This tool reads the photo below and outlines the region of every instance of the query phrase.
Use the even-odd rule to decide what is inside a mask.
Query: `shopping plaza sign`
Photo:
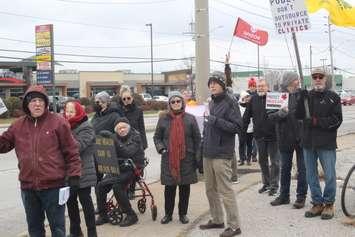
[[[270,0],[271,9],[273,17],[276,30],[279,34],[292,33],[300,32],[307,30],[311,27],[307,10],[305,4],[304,0]]]
[[[47,25],[39,25],[35,27],[36,41],[36,51],[37,73],[37,84],[53,84],[52,62],[53,64],[53,27],[52,23]]]

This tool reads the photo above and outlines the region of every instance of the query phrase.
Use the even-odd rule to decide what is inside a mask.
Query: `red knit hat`
[[[251,87],[256,87],[256,82],[255,78],[251,77],[248,81],[248,88]]]

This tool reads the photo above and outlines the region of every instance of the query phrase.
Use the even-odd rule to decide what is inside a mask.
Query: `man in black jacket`
[[[334,205],[336,193],[336,173],[335,168],[337,143],[336,145],[337,131],[342,122],[342,111],[340,97],[334,92],[330,90],[331,79],[323,68],[315,68],[312,72],[312,81],[313,89],[308,92],[306,90],[301,93],[302,96],[297,105],[296,114],[296,118],[302,119],[304,124],[303,131],[302,141],[306,170],[307,181],[310,187],[313,207],[305,213],[305,217],[313,217],[321,215],[321,219],[331,219],[334,215]],[[324,171],[325,183],[324,192],[322,193],[319,181],[317,163],[318,158]]]
[[[242,128],[241,122],[241,117],[238,105],[227,93],[225,79],[219,75],[213,75],[209,79],[208,84],[211,94],[212,101],[209,104],[209,114],[206,114],[205,119],[203,135],[203,166],[205,179],[206,193],[209,203],[212,219],[206,224],[200,225],[200,229],[224,228],[224,217],[221,199],[222,198],[227,217],[228,228],[219,237],[230,237],[241,234],[238,210],[237,203],[230,179],[232,174],[231,161],[235,155],[235,134],[240,133]]]
[[[279,162],[280,158],[279,151],[277,146],[275,125],[272,121],[268,119],[267,115],[266,104],[266,94],[268,90],[268,85],[265,79],[259,79],[257,82],[257,95],[252,96],[250,101],[247,105],[246,109],[243,115],[243,120],[244,132],[246,133],[251,117],[253,118],[254,134],[257,144],[259,155],[259,162],[262,174],[262,179],[263,185],[261,189],[259,189],[259,193],[264,193],[262,192],[269,191],[270,196],[276,194],[279,186],[279,175],[280,171]],[[270,157],[271,167],[269,169],[269,162],[268,157]]]
[[[283,75],[281,85],[281,91],[289,93],[289,101],[288,106],[269,114],[268,117],[277,124],[278,145],[281,156],[281,164],[280,195],[275,200],[271,202],[271,205],[276,206],[290,203],[290,186],[292,165],[293,153],[296,152],[297,170],[297,198],[293,206],[297,209],[304,207],[307,193],[307,189],[306,172],[300,138],[301,124],[295,117],[296,103],[299,96],[299,90],[300,84],[298,74],[294,72],[285,72]]]

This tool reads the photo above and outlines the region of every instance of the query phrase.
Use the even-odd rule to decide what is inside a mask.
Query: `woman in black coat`
[[[197,163],[196,159],[201,137],[197,122],[194,116],[185,112],[185,106],[183,98],[180,92],[174,91],[169,93],[169,112],[161,115],[158,122],[154,136],[154,143],[159,154],[161,154],[161,183],[166,186],[164,191],[165,203],[165,215],[160,222],[165,225],[171,221],[175,203],[176,188],[179,186],[179,219],[181,223],[185,224],[189,222],[187,215],[190,191],[190,184],[197,183],[197,175],[196,173]]]
[[[121,112],[123,116],[124,116],[128,119],[131,126],[140,133],[141,138],[144,150],[148,147],[147,142],[143,113],[142,109],[137,106],[134,100],[133,95],[129,87],[123,85],[120,90],[119,107]]]

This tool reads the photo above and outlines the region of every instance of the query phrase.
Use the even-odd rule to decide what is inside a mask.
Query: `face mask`
[[[94,111],[98,113],[99,111],[100,113],[102,109],[101,105],[97,104],[95,104],[94,107]]]

